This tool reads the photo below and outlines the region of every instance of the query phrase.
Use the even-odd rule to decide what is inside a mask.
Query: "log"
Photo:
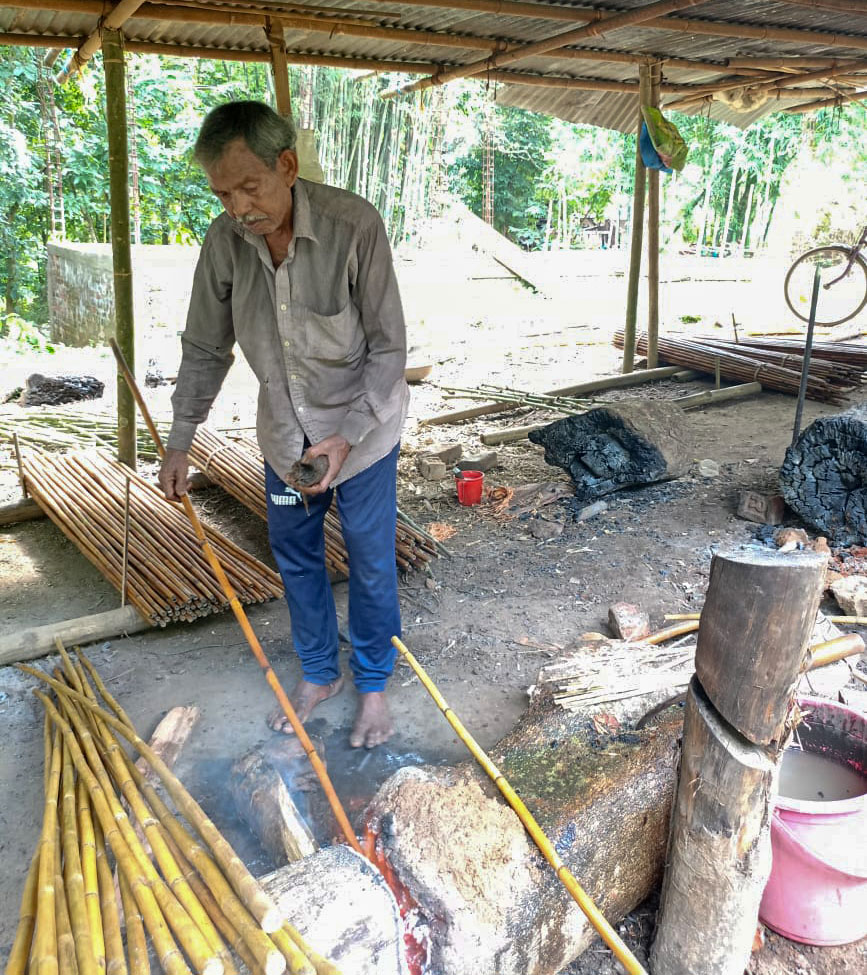
[[[791,702],[799,674],[803,670],[823,588],[826,556],[809,551],[786,553],[757,549],[715,555],[711,564],[708,592],[702,612],[696,652],[696,676],[719,715],[752,743],[776,746],[783,740]]]
[[[570,474],[576,486],[577,501],[594,500],[615,491],[679,477],[688,471],[692,462],[686,425],[682,411],[672,404],[660,401],[637,400],[613,404],[559,420],[529,434],[530,441],[545,447],[545,462],[564,469]]]
[[[37,502],[29,498],[25,498],[18,501],[0,506],[0,526],[3,526],[46,517],[44,512]]]
[[[687,372],[682,366],[668,366],[655,369],[638,371],[625,375],[612,376],[547,391],[544,395],[553,396],[580,396],[604,390],[625,388],[658,380],[675,378]],[[506,412],[517,408],[521,404],[501,403],[487,404],[451,412],[420,420],[420,425],[438,425],[456,423],[461,421],[495,413]]]
[[[820,531],[835,545],[867,544],[867,502],[863,490],[864,473],[867,469],[867,403],[862,403],[842,413],[816,419],[787,451],[779,476],[780,490],[787,504],[806,522]]]
[[[405,974],[403,927],[396,902],[383,876],[369,862],[345,845],[334,845],[304,859],[284,866],[260,879],[261,885],[274,900],[284,916],[300,933],[311,947],[334,963],[336,971],[350,975],[401,975]]]
[[[661,901],[657,936],[651,952],[651,969],[655,975],[743,975],[748,963],[757,921],[760,900],[771,866],[769,807],[776,780],[776,765],[765,749],[747,742],[721,720],[695,677],[688,691],[684,725],[680,781],[672,815],[672,837]]]
[[[151,624],[140,616],[133,606],[126,606],[110,611],[25,629],[0,637],[0,666],[36,658],[56,652],[55,639],[59,638],[68,647],[85,644],[151,629]]]
[[[293,801],[280,773],[268,760],[261,747],[256,747],[237,760],[232,767],[229,788],[241,819],[249,825],[275,863],[282,864],[299,860],[315,852],[318,846],[310,830]]]
[[[181,750],[201,717],[201,709],[195,706],[176,706],[169,710],[158,724],[149,741],[150,746],[170,769],[174,767]],[[159,778],[145,759],[140,758],[135,762],[138,769],[153,786],[159,785]]]
[[[455,975],[555,975],[595,940],[594,929],[539,854],[511,809],[493,793],[484,775],[473,763],[454,767],[402,768],[383,785],[365,814],[368,844],[377,861],[419,906],[422,918],[430,920],[430,970]],[[678,721],[666,720],[642,733],[596,732],[586,715],[563,711],[546,694],[534,701],[514,730],[491,750],[491,758],[530,809],[568,867],[613,925],[645,898],[658,884],[663,864],[670,807],[674,791]]]

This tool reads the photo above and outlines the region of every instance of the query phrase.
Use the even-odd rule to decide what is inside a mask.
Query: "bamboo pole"
[[[19,920],[12,946],[6,964],[5,975],[26,975],[36,919],[39,888],[39,848],[37,848],[30,863],[22,894],[19,913]]]
[[[55,895],[56,876],[59,867],[56,854],[56,835],[58,827],[58,801],[62,761],[61,737],[55,733],[52,749],[39,851],[39,862],[36,927],[32,950],[33,958],[29,971],[33,975],[58,975],[57,938]]]
[[[645,201],[646,171],[640,152],[640,137],[644,121],[640,108],[641,104],[649,104],[651,94],[650,67],[642,64],[639,68],[640,92],[637,119],[635,172],[630,250],[630,258],[627,285],[627,302],[626,306],[624,350],[622,369],[624,374],[631,373],[634,368],[636,325],[643,239]]]
[[[673,638],[697,631],[699,628],[699,620],[689,620],[661,630],[647,637],[643,638],[642,642],[657,645]]]
[[[128,880],[123,872],[118,871],[118,881],[125,922],[130,975],[150,975],[150,963],[146,940],[143,916],[138,905],[135,900]]]
[[[336,819],[349,845],[363,856],[363,852],[322,762],[271,666],[257,637],[226,575],[218,558],[205,534],[187,493],[182,496],[184,508],[205,555],[220,584],[252,651],[263,671],[266,679],[313,767]],[[111,345],[121,371],[129,386],[142,413],[143,418],[161,455],[165,453],[160,435],[154,424],[140,391],[117,343],[112,340]],[[143,743],[146,753],[136,742],[137,747],[153,766],[165,783],[162,773],[147,754],[152,751]],[[269,928],[262,924],[266,931],[275,930],[278,925]],[[276,911],[272,901],[270,906]]]
[[[93,824],[91,816],[91,824],[94,840],[96,871],[98,882],[99,906],[99,917],[105,949],[106,975],[127,975],[128,971],[123,949],[123,944],[117,900],[112,872],[108,862],[102,831],[98,824]],[[83,781],[79,778],[78,785],[79,793],[83,798],[90,816],[89,800]],[[132,955],[134,938],[132,928],[128,923],[127,934],[130,951]]]
[[[648,314],[647,333],[648,339],[647,368],[654,368],[658,366],[659,295],[660,221],[660,170],[651,169],[647,171],[648,188],[647,243],[648,265]],[[655,108],[659,109],[662,66],[659,62],[650,67],[650,81],[649,104]]]
[[[408,663],[456,733],[501,792],[557,875],[584,914],[630,975],[648,975],[572,874],[521,799],[484,751],[470,734],[443,697],[427,673],[400,639],[394,636],[391,642]]]
[[[72,56],[63,70],[57,75],[56,82],[61,84],[82,68],[85,63],[99,50],[104,41],[105,32],[118,30],[123,24],[135,14],[138,8],[142,6],[143,0],[119,0],[112,9],[105,13],[98,26],[83,42]],[[101,16],[105,11],[100,11]]]
[[[275,95],[277,113],[286,118],[291,117],[292,111],[287,61],[284,24],[280,19],[268,17],[266,21],[266,35],[269,43],[271,64]]]
[[[101,34],[106,92],[106,114],[109,161],[109,173],[116,338],[127,362],[134,368],[135,354],[134,316],[130,238],[129,171],[126,105],[126,77],[122,34],[118,30],[104,29]],[[118,459],[134,470],[136,466],[136,433],[135,406],[131,394],[118,374],[117,383],[118,438]]]
[[[78,964],[76,956],[76,947],[71,924],[64,884],[64,880],[60,865],[62,857],[60,836],[58,834],[55,846],[55,853],[57,869],[55,875],[55,920],[57,932],[58,962],[60,975],[78,975]]]
[[[147,926],[156,952],[166,975],[192,975],[171,934],[150,886],[143,876],[139,865],[119,827],[126,817],[120,809],[116,820],[109,801],[83,754],[71,728],[45,694],[37,690],[35,694],[43,704],[52,721],[69,748],[77,772],[85,781],[95,812],[121,871],[126,873],[134,897]],[[87,699],[63,685],[32,669],[32,673],[48,681],[63,693],[75,695],[88,704]]]

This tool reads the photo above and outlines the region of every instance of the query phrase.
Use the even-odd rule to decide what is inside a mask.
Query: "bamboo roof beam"
[[[790,114],[800,114],[828,107],[837,107],[841,105],[846,101],[857,102],[867,100],[867,91],[848,93],[840,93],[834,97],[820,100],[797,106],[794,106],[786,110]]]
[[[731,57],[726,60],[727,66],[731,68],[753,68],[770,71],[789,70],[797,71],[827,67],[834,67],[848,63],[850,66],[858,62],[854,59],[793,55],[789,57]]]
[[[58,83],[62,83],[77,72],[102,46],[103,30],[118,30],[129,20],[142,4],[144,0],[120,0],[100,21],[97,26],[79,47],[55,79]]]
[[[589,36],[600,36],[622,27],[635,25],[673,11],[696,5],[703,0],[656,0],[656,2],[625,12],[601,19],[585,26],[566,31],[533,43],[515,46],[500,54],[456,68],[446,70],[396,90],[382,94],[384,98],[393,97],[399,94],[421,90],[463,77],[468,77],[498,68],[526,58],[547,53],[558,49]]]
[[[848,13],[847,12],[865,14],[865,7],[862,0],[785,0],[793,5],[807,7],[815,9],[825,9],[833,11]]]

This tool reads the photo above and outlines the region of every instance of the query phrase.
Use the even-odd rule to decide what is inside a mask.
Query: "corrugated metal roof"
[[[576,22],[514,15],[512,11],[495,13],[386,0],[170,0],[165,4],[147,2],[123,28],[131,47],[140,43],[267,53],[264,20],[266,13],[286,12],[285,39],[290,57],[315,54],[345,58],[460,65],[476,62],[488,55],[491,41],[518,43],[546,38],[584,22],[582,15],[596,11],[607,15],[647,5],[648,0],[622,0],[618,2],[558,4],[575,13]],[[592,39],[582,50],[714,62],[717,66],[665,65],[664,81],[681,85],[704,84],[733,74],[724,62],[731,57],[814,56],[867,59],[867,3],[858,4],[853,0],[816,0],[815,4],[756,0],[716,0],[700,3],[666,19],[689,26],[686,31],[660,28],[659,21],[622,28]],[[539,87],[498,83],[498,101],[575,121],[628,131],[635,127],[637,97],[630,93]],[[72,11],[68,0],[55,0],[60,10],[51,9],[51,0],[0,2],[0,33],[69,39],[70,47],[95,28],[104,5],[96,0],[81,0]],[[637,65],[575,58],[576,47],[519,61],[508,70],[598,81],[636,82]],[[781,106],[772,98],[764,106],[743,114],[716,100],[710,106],[710,116],[743,126]],[[758,29],[759,37],[745,38],[695,32],[698,25],[749,25]],[[195,6],[215,15],[238,14],[241,20],[261,19],[262,25],[243,23],[209,23],[191,19]],[[777,27],[823,34],[776,40],[764,32]],[[780,103],[787,107],[828,95],[828,85],[817,80],[819,90]],[[351,18],[352,25],[337,26],[320,19],[327,14],[332,18]],[[376,37],[364,36],[364,25],[378,29]],[[673,92],[665,97],[670,102],[684,96]],[[477,46],[469,47],[465,39],[476,40]],[[435,33],[436,37],[421,35],[420,31]]]

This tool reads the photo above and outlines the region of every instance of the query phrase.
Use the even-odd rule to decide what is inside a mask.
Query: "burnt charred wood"
[[[24,390],[18,400],[21,406],[57,405],[102,397],[104,390],[104,383],[92,376],[46,376],[39,374],[33,374],[27,378]]]
[[[845,412],[815,420],[787,451],[779,476],[780,490],[786,502],[802,519],[825,535],[836,545],[867,544],[867,403],[862,403]]]
[[[666,402],[643,400],[601,407],[580,415],[570,416],[529,433],[529,440],[544,447],[546,462],[567,470],[576,485],[575,496],[580,501],[593,500],[618,490],[676,478],[687,472],[692,461],[685,417],[679,408]]]

